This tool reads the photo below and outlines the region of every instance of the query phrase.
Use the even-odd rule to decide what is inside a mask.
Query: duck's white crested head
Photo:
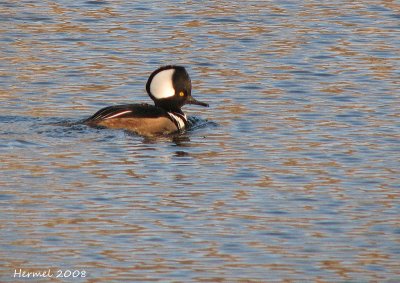
[[[157,70],[151,78],[148,83],[149,84],[149,88],[148,90],[152,96],[156,99],[162,99],[172,97],[175,95],[175,91],[173,83],[173,76],[175,72],[175,68],[169,68],[167,69]]]
[[[179,109],[185,104],[194,104],[203,106],[207,106],[209,104],[195,100],[191,95],[192,86],[189,75],[184,67],[175,65],[169,65],[161,67],[153,72],[150,76],[146,84],[146,91],[155,103],[155,105],[168,111],[183,112]]]

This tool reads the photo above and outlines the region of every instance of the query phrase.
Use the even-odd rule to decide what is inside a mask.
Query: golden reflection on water
[[[399,39],[397,35],[399,6],[393,1],[333,3],[308,2],[303,4],[251,1],[241,3],[188,1],[185,5],[162,3],[156,7],[152,3],[96,2],[73,3],[59,2],[9,3],[0,7],[3,18],[0,56],[5,61],[0,69],[1,105],[0,203],[2,207],[0,265],[0,281],[13,282],[12,271],[17,268],[32,270],[69,268],[85,269],[90,276],[78,282],[145,281],[225,282],[374,281],[398,280],[398,248],[398,198],[397,193],[399,118],[395,95],[398,91]],[[186,64],[192,77],[195,95],[211,103],[208,110],[185,106],[188,113],[216,123],[175,138],[148,140],[121,132],[89,129],[78,125],[67,127],[56,124],[79,121],[105,105],[150,101],[143,90],[148,74],[160,64]]]

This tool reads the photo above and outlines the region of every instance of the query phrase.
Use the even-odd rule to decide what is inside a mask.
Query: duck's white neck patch
[[[167,98],[170,97],[174,96],[175,92],[175,90],[173,86],[172,78],[175,71],[174,69],[169,69],[161,71],[154,76],[150,84],[150,91],[153,96],[157,99]]]

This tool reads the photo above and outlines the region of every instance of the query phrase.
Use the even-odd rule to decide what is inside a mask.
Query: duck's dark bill
[[[208,106],[210,105],[204,102],[199,101],[195,99],[191,96],[190,95],[186,101],[186,104],[191,104],[198,105],[206,107],[210,107]]]

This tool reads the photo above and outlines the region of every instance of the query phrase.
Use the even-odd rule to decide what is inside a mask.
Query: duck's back
[[[119,105],[106,107],[98,111],[91,117],[84,121],[85,124],[92,126],[98,126],[116,129],[123,129],[137,133],[141,135],[150,136],[163,134],[167,134],[175,132],[179,129],[175,122],[171,118],[167,111],[161,108],[147,104],[128,104],[126,105]]]

